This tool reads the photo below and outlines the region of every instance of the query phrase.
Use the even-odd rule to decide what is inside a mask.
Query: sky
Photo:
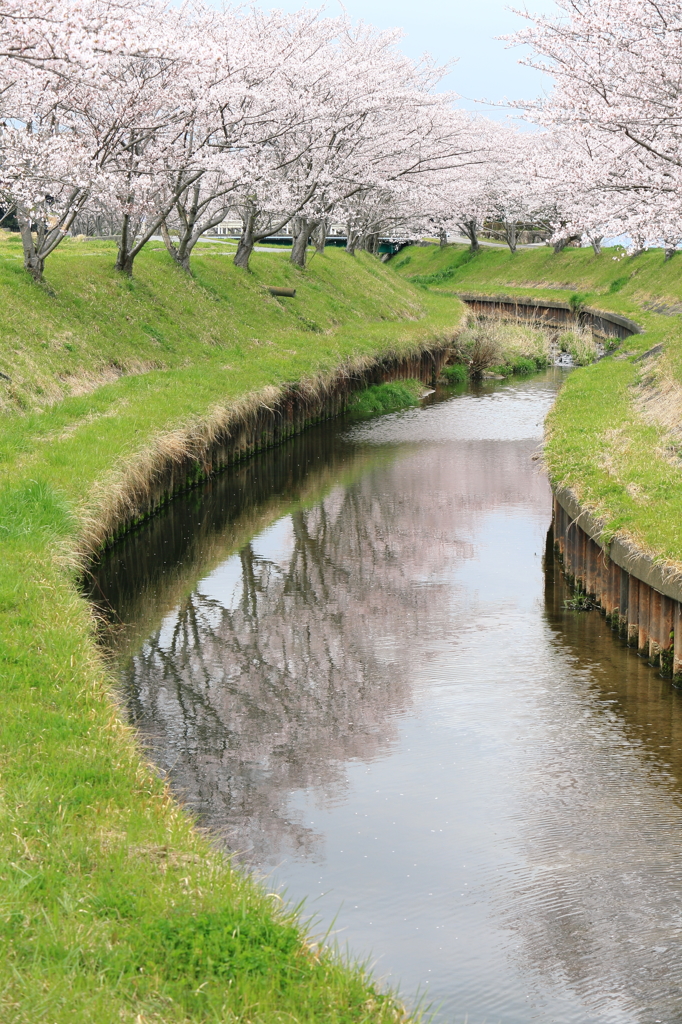
[[[519,48],[509,49],[496,36],[514,32],[525,24],[524,20],[510,11],[505,0],[345,0],[344,7],[353,20],[362,20],[383,29],[400,26],[406,34],[400,46],[409,56],[416,58],[427,51],[442,63],[458,57],[454,69],[444,82],[442,87],[456,91],[461,98],[457,105],[500,119],[506,118],[507,112],[481,104],[476,100],[489,100],[495,103],[503,102],[505,98],[534,98],[550,87],[551,81],[538,72],[517,64],[522,52]],[[260,7],[294,11],[304,6],[315,8],[323,4],[302,0],[258,0]],[[550,14],[555,9],[552,0],[528,0],[529,10]],[[327,0],[326,10],[331,16],[340,11],[337,2]],[[518,7],[524,7],[523,0],[515,0]]]

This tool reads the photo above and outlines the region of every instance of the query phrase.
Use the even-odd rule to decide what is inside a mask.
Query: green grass
[[[627,314],[627,310],[639,311],[641,304],[653,295],[666,296],[679,300],[682,296],[682,271],[677,256],[665,263],[662,250],[653,250],[633,258],[620,258],[622,249],[605,249],[600,257],[595,257],[591,249],[568,248],[555,255],[551,247],[545,246],[510,253],[508,249],[485,248],[473,256],[465,245],[448,245],[442,249],[438,246],[412,247],[400,253],[410,257],[410,263],[403,267],[395,266],[399,275],[418,284],[434,287],[445,280],[448,289],[490,292],[494,294],[531,294],[568,302],[574,293],[585,305],[607,294],[617,294],[619,298],[609,301],[608,308]],[[616,291],[610,291],[615,281]]]
[[[620,531],[655,556],[682,568],[682,447],[676,434],[644,412],[641,400],[668,388],[674,396],[681,396],[682,384],[682,258],[665,261],[662,250],[653,250],[633,258],[622,258],[622,250],[608,249],[596,258],[591,249],[567,249],[556,256],[549,246],[515,253],[486,249],[463,263],[464,246],[449,246],[442,250],[436,247],[408,249],[411,262],[395,269],[398,275],[419,284],[429,278],[432,290],[444,294],[444,280],[450,294],[469,291],[553,299],[610,310],[635,320],[646,332],[625,340],[613,354],[597,363],[572,372],[547,420],[545,462],[554,484],[572,487],[582,502],[603,520],[605,539]],[[637,355],[662,342],[664,355],[654,361],[636,362]]]
[[[35,410],[75,393],[83,394],[124,374],[165,372],[191,365],[210,374],[220,369],[238,375],[241,365],[269,362],[272,373],[289,374],[293,363],[307,368],[307,353],[313,340],[334,359],[334,349],[358,338],[361,329],[376,334],[386,322],[421,322],[427,309],[416,291],[401,286],[383,267],[362,253],[354,259],[337,249],[312,257],[309,273],[303,274],[292,266],[284,253],[258,253],[250,275],[241,273],[219,246],[205,246],[193,260],[193,281],[171,264],[163,249],[146,251],[132,281],[113,273],[114,245],[108,242],[67,240],[48,264],[46,288],[32,287],[21,265],[19,244],[12,236],[0,244],[0,338],[0,371],[12,377],[12,385],[0,385],[0,410]],[[296,299],[281,299],[270,296],[266,286],[296,287]]]
[[[420,285],[439,285],[452,282],[471,261],[475,259],[475,255],[467,248],[458,246],[449,246],[444,249],[439,248],[441,266],[430,269],[425,273],[415,273],[416,266],[412,266],[409,273],[410,279],[413,283]],[[422,252],[427,252],[431,255],[431,249],[422,249]],[[447,252],[447,259],[441,257]],[[404,258],[411,261],[411,255]],[[449,249],[456,250],[456,252],[448,252]]]
[[[547,368],[547,361],[539,357],[535,358],[519,356],[503,363],[489,366],[485,372],[503,377],[520,376],[529,376]],[[443,368],[440,375],[441,381],[451,386],[463,384],[469,379],[469,367],[465,364],[457,362]]]
[[[407,379],[370,386],[355,394],[349,404],[349,411],[359,417],[364,417],[382,414],[418,405],[420,398],[424,391],[424,386],[420,381]]]
[[[393,1000],[378,993],[364,970],[311,947],[296,916],[282,911],[280,901],[239,871],[199,832],[146,760],[112,699],[112,671],[97,646],[90,608],[77,589],[73,560],[89,516],[96,516],[127,465],[163,437],[270,385],[298,381],[331,370],[350,358],[407,352],[454,331],[463,316],[458,300],[417,290],[370,257],[331,250],[300,274],[282,254],[256,254],[250,276],[234,269],[229,258],[208,250],[195,256],[195,279],[186,278],[161,250],[141,254],[132,283],[113,272],[113,247],[107,243],[68,241],[48,262],[46,287],[34,286],[21,271],[16,240],[0,240],[0,368],[14,379],[4,387],[0,435],[0,657],[3,711],[0,733],[0,1020],[9,1024],[92,1024],[225,1021],[350,1023],[397,1020]],[[297,299],[273,300],[264,285],[295,285]]]
[[[445,383],[451,386],[459,385],[465,383],[468,379],[468,367],[460,362],[444,367],[441,372],[441,376]]]
[[[538,366],[540,361],[531,358],[523,357],[518,357],[511,362],[489,367],[489,372],[497,374],[505,377],[515,375],[524,376],[528,376],[537,372],[542,369],[546,369],[547,363]]]

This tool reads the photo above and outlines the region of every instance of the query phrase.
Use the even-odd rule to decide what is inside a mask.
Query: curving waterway
[[[340,946],[374,963],[377,976],[398,987],[410,1006],[423,996],[441,1022],[479,1024],[648,1024],[682,1022],[682,697],[613,636],[598,612],[576,613],[563,607],[568,593],[551,557],[551,494],[533,454],[562,374],[555,371],[522,383],[491,383],[453,397],[437,394],[425,407],[357,424],[326,424],[227,473],[173,505],[111,551],[94,578],[93,594],[108,609],[127,707],[156,763],[167,773],[175,791],[230,848],[296,903],[304,898],[317,933],[331,928]]]

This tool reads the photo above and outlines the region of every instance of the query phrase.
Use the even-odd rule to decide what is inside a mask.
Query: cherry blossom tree
[[[351,26],[346,19],[324,20],[320,26],[328,31],[328,36],[304,68],[287,79],[286,86],[296,97],[295,107],[309,111],[308,117],[281,134],[268,149],[267,155],[274,173],[261,177],[272,190],[278,181],[280,194],[287,199],[264,204],[266,209],[288,209],[294,233],[291,262],[304,268],[308,242],[318,228],[341,211],[376,205],[370,195],[396,195],[401,181],[403,188],[417,192],[417,181],[427,174],[445,174],[471,160],[471,150],[479,144],[472,141],[468,116],[451,108],[451,97],[432,91],[444,72],[428,61],[415,65],[396,50],[397,33],[380,33],[365,26]],[[247,238],[246,229],[235,261],[241,265]],[[251,216],[256,208],[252,200],[247,208]],[[351,229],[349,252],[355,248]],[[271,231],[271,214],[267,222]]]
[[[633,237],[632,251],[648,244],[663,244],[671,254],[680,199],[679,176],[682,166],[682,121],[680,115],[682,44],[682,8],[671,0],[653,3],[649,0],[557,0],[559,16],[549,17],[520,12],[529,26],[510,40],[531,46],[532,54],[526,61],[554,77],[554,90],[541,100],[524,104],[528,117],[563,139],[567,153],[563,162],[563,182],[575,211],[567,218],[578,231],[581,221],[596,220],[596,231],[586,225],[581,233],[598,240],[600,235],[619,226]],[[583,205],[582,217],[576,207]]]
[[[529,45],[535,53],[526,62],[547,71],[555,78],[555,89],[548,98],[533,105],[533,109],[543,124],[579,125],[627,139],[663,160],[678,165],[682,162],[682,143],[680,109],[681,81],[678,73],[682,56],[682,8],[672,0],[623,0],[558,0],[559,17],[523,15],[531,24],[513,40]]]
[[[527,136],[503,124],[478,117],[471,119],[467,129],[469,140],[468,154],[445,174],[438,172],[427,176],[424,184],[427,195],[422,204],[429,213],[429,221],[438,234],[460,233],[469,239],[472,253],[480,250],[479,235],[487,221],[501,221],[506,241],[513,252],[517,247],[519,224],[533,218],[540,201],[528,163],[531,145]]]
[[[113,6],[69,5],[60,0],[5,0],[0,7],[0,156],[0,187],[16,211],[22,237],[26,269],[38,280],[42,277],[45,259],[60,243],[88,196],[94,174],[91,155],[81,139],[63,119],[76,81],[88,76],[95,81],[98,53],[109,48],[130,29],[131,17],[124,1],[114,16]]]
[[[179,161],[183,170],[174,169],[169,188],[176,197],[170,219],[179,239],[175,245],[165,220],[160,226],[170,255],[187,271],[192,250],[202,234],[221,223],[232,209],[244,211],[247,240],[254,233],[253,208],[258,206],[256,185],[268,180],[273,197],[278,191],[275,179],[281,162],[277,153],[277,143],[308,116],[299,94],[290,90],[283,70],[295,63],[305,65],[324,40],[315,12],[304,11],[291,15],[254,9],[248,12],[202,8],[195,27],[204,45],[209,41],[214,55],[206,76],[198,77],[193,87],[197,100],[193,128],[183,138],[185,150]],[[274,216],[279,226],[266,222],[265,231],[279,230],[292,217],[291,204],[279,196],[282,205]],[[187,166],[193,179],[191,186],[178,188],[176,183]],[[247,260],[257,236],[242,248],[238,265]],[[203,169],[199,178],[192,174],[198,160]]]
[[[170,149],[188,123],[181,81],[197,59],[179,29],[183,15],[148,0],[143,3],[83,0],[74,23],[74,6],[65,1],[51,4],[48,18],[39,19],[38,40],[34,46],[25,40],[6,46],[0,64],[5,121],[2,136],[2,187],[14,196],[22,232],[27,270],[40,280],[46,260],[87,202],[107,202],[119,207],[123,223],[117,266],[129,273],[139,246],[133,240],[132,219],[137,216],[136,229],[152,205],[151,198],[159,187],[158,170],[169,157]],[[4,14],[1,29],[10,38],[14,21]]]

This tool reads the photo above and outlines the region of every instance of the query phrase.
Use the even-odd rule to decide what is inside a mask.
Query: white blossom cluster
[[[532,166],[535,175],[554,196],[556,206],[553,223],[556,242],[574,237],[596,244],[605,236],[628,235],[631,254],[651,246],[662,246],[670,258],[682,240],[682,209],[679,199],[682,181],[682,3],[672,0],[557,0],[559,15],[551,18],[524,14],[529,26],[510,41],[529,45],[533,52],[526,62],[552,75],[555,87],[547,97],[526,106],[526,116],[546,130],[538,138]]]

